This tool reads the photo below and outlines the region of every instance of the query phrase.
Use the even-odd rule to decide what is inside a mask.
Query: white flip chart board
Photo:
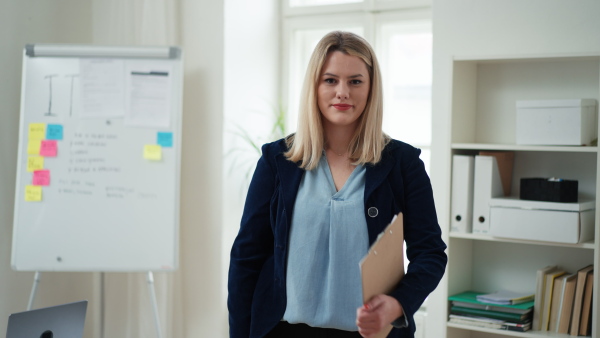
[[[11,262],[13,269],[27,271],[172,271],[178,267],[180,169],[182,91],[182,51],[176,47],[126,47],[59,45],[27,45],[24,50],[23,63],[19,140]]]

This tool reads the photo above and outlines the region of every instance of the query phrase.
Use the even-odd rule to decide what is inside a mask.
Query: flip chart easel
[[[157,337],[160,338],[162,337],[162,332],[160,324],[160,320],[158,311],[158,307],[155,290],[153,273],[152,271],[148,271],[146,276],[149,295],[153,311],[155,327],[157,333]],[[34,276],[34,280],[27,308],[27,311],[32,310],[34,301],[41,278],[41,272],[36,271]]]
[[[176,47],[143,47],[35,44],[24,47],[19,140],[11,264],[15,271],[36,271],[28,308],[32,308],[42,271],[141,272],[146,273],[159,338],[160,331],[154,286],[153,271],[173,271],[178,268],[181,125],[183,76],[182,51]]]

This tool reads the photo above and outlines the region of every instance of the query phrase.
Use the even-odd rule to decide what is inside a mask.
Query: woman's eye
[[[351,84],[356,85],[360,84],[363,82],[360,80],[351,80]]]
[[[326,78],[324,81],[325,83],[330,84],[334,84],[336,82],[335,79],[331,78]]]

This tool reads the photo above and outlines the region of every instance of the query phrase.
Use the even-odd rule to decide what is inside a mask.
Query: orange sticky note
[[[42,188],[41,186],[27,185],[25,189],[25,201],[41,201],[42,199]]]
[[[57,155],[57,141],[55,140],[42,140],[41,143],[40,150],[39,154],[42,156],[49,157],[56,157]]]
[[[42,123],[30,123],[29,126],[29,130],[28,137],[30,140],[33,139],[42,140],[40,139],[45,139],[46,135],[46,124]]]
[[[30,172],[34,172],[35,170],[39,170],[44,169],[44,157],[36,156],[30,156],[28,157],[27,166],[27,171]]]
[[[28,144],[27,150],[27,154],[32,155],[39,155],[40,152],[41,140],[35,139],[29,139]]]
[[[158,145],[145,145],[144,147],[144,151],[143,155],[145,159],[151,160],[158,161],[162,159],[162,147]]]
[[[48,170],[37,170],[33,172],[33,176],[32,183],[35,186],[48,186],[50,183],[50,171]]]

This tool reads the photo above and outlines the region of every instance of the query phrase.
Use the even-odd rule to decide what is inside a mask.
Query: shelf
[[[523,244],[530,245],[539,245],[559,247],[564,247],[586,249],[595,249],[595,243],[592,241],[576,244],[537,241],[525,240],[512,239],[495,237],[488,235],[484,235],[469,233],[462,233],[450,232],[449,235],[450,238],[455,238],[475,240],[488,241],[511,243]]]
[[[567,334],[562,334],[550,332],[536,331],[532,331],[522,332],[505,330],[484,328],[466,325],[457,324],[448,322],[446,327],[453,328],[462,329],[472,331],[482,332],[503,335],[503,336],[520,337],[528,338],[551,337],[560,338],[565,337],[573,337]]]
[[[523,62],[527,61],[534,62],[565,61],[573,60],[577,61],[586,60],[591,60],[595,61],[600,60],[600,55],[597,53],[562,53],[550,55],[546,54],[542,55],[531,54],[527,55],[523,54],[505,55],[500,56],[498,55],[482,55],[478,56],[470,55],[458,55],[454,56],[454,61],[463,61],[481,63],[500,63]]]
[[[508,195],[518,196],[520,192],[520,179],[536,177],[555,177],[578,180],[578,195],[597,200],[600,196],[600,167],[599,146],[523,145],[517,143],[517,102],[524,100],[539,100],[587,98],[600,101],[600,53],[569,54],[535,55],[466,55],[454,56],[448,90],[451,104],[448,111],[443,112],[449,119],[447,140],[443,145],[453,160],[453,155],[478,155],[480,151],[499,152],[514,152]],[[461,233],[448,231],[448,277],[445,285],[447,295],[466,290],[494,291],[502,288],[529,292],[537,287],[536,271],[544,266],[557,265],[570,272],[590,264],[600,265],[600,243],[596,244],[600,227],[600,216],[596,213],[594,221],[595,236],[585,242],[576,244],[547,241],[553,238],[538,236],[546,241],[495,237],[490,234]],[[446,338],[458,338],[466,336],[539,338],[544,337],[570,337],[569,335],[540,331],[517,332],[446,322]],[[443,188],[445,196],[452,195],[452,190],[465,185],[460,182],[454,188],[452,182],[452,166],[448,166],[444,176],[437,178]],[[592,334],[597,335],[600,316],[595,312],[591,319],[593,325]],[[600,298],[595,291],[591,304],[596,309],[600,303]],[[451,223],[451,210],[444,209],[443,217]],[[597,288],[600,284],[596,279],[594,284]]]
[[[525,151],[548,152],[573,152],[594,153],[598,152],[598,146],[533,146],[509,144],[498,144],[476,143],[454,143],[450,146],[455,150],[487,150],[510,151]]]

